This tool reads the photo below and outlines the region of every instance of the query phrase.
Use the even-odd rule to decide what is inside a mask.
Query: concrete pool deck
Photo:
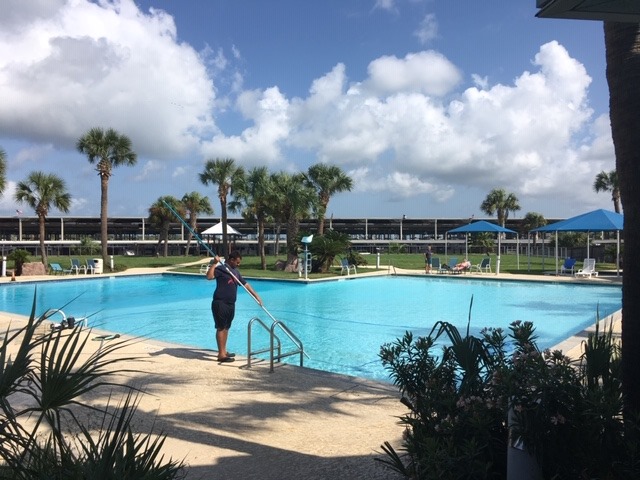
[[[315,480],[339,478],[393,479],[397,477],[373,460],[382,456],[380,446],[385,440],[398,447],[403,429],[397,424],[397,417],[406,413],[406,408],[400,403],[398,391],[391,385],[281,364],[270,374],[268,362],[253,363],[253,369],[246,369],[246,359],[239,358],[235,363],[218,364],[213,350],[197,349],[150,340],[134,340],[116,355],[137,357],[120,365],[136,371],[122,377],[123,383],[137,386],[147,392],[141,398],[136,421],[141,432],[148,432],[154,423],[154,431],[161,431],[168,436],[163,451],[167,457],[186,461],[188,479],[232,478],[288,479],[301,478]],[[575,281],[572,277],[474,274],[479,277],[520,280]],[[562,343],[562,350],[574,358],[579,356],[580,343],[587,336],[584,332]],[[27,319],[21,316],[0,312],[0,328],[16,328]],[[77,275],[16,278],[17,282],[73,278]],[[125,275],[157,273],[164,269],[132,269]],[[621,282],[615,277],[598,277],[585,282]],[[394,269],[396,274],[425,275],[423,271]],[[91,403],[104,404],[106,396],[98,396],[86,400]],[[387,275],[387,270],[381,272],[359,272],[356,276]],[[619,333],[620,313],[614,316],[614,327]],[[89,349],[97,349],[100,342],[89,342]],[[10,281],[10,277],[3,277],[0,282]]]

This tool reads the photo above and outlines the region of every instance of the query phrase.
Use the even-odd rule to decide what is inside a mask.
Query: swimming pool
[[[382,367],[378,358],[380,346],[402,336],[408,330],[417,335],[427,335],[435,322],[442,320],[457,324],[461,330],[466,328],[472,295],[471,330],[476,335],[483,327],[505,327],[514,320],[534,321],[541,348],[550,347],[593,324],[598,309],[601,319],[621,308],[621,287],[608,285],[582,285],[565,283],[505,281],[430,276],[412,277],[385,276],[308,284],[254,279],[251,283],[261,296],[269,312],[285,324],[301,339],[310,358],[305,358],[305,366],[333,372],[389,381],[387,373]],[[209,349],[216,349],[210,305],[214,283],[194,275],[165,274],[145,276],[109,277],[37,283],[38,314],[49,308],[63,308],[67,315],[78,316],[91,315],[89,326],[111,331]],[[247,346],[247,324],[251,318],[258,317],[270,324],[269,316],[243,291],[239,291],[236,318],[229,337],[228,349],[244,356]],[[0,311],[29,314],[36,285],[18,283],[0,286]],[[292,364],[298,361],[296,356],[289,359]]]

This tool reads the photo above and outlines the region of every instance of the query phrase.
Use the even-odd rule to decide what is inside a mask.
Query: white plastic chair
[[[341,270],[340,274],[342,275],[346,270],[347,275],[349,275],[352,269],[354,274],[357,274],[356,265],[348,263],[348,259],[344,257],[341,261]]]
[[[482,259],[481,263],[479,264],[474,265],[474,270],[481,273],[484,271],[486,273],[491,273],[491,257],[487,257]]]
[[[576,277],[585,277],[590,278],[593,276],[597,277],[599,273],[595,270],[596,260],[591,258],[584,259],[583,267],[574,273]]]
[[[87,269],[86,265],[82,265],[80,264],[80,260],[76,258],[72,259],[71,260],[71,265],[70,269],[72,273],[79,274],[81,270],[83,273],[87,273]]]
[[[87,259],[86,262],[85,273],[89,273],[94,274],[96,270],[95,265],[95,263],[93,259]]]

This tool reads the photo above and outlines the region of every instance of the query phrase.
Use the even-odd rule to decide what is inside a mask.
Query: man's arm
[[[251,295],[252,295],[261,307],[263,305],[263,303],[260,297],[257,293],[252,287],[249,283],[245,283],[244,286]]]
[[[206,274],[206,278],[211,281],[214,277],[214,271],[216,267],[220,264],[220,258],[221,257],[217,256],[210,261],[209,267]]]

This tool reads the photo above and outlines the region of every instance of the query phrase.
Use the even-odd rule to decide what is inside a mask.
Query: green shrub
[[[323,235],[315,235],[308,249],[311,253],[313,257],[313,263],[312,272],[328,272],[336,256],[346,251],[350,245],[350,240],[348,235],[329,228]]]
[[[542,479],[614,479],[640,478],[639,423],[622,419],[620,349],[612,334],[611,326],[604,334],[597,329],[584,343],[584,353],[579,361],[573,362],[559,351],[538,351],[533,323],[517,321],[510,325],[508,335],[500,329],[484,329],[479,337],[469,335],[469,328],[463,337],[456,327],[446,322],[438,322],[428,336],[415,338],[408,331],[402,338],[381,347],[380,358],[398,387],[409,412],[400,419],[405,430],[400,454],[387,442],[381,445],[387,456],[379,461],[407,478],[475,479],[488,478],[506,478],[509,441],[522,445],[539,466]],[[507,424],[509,409],[512,414],[512,425]],[[438,340],[446,339],[445,346],[438,346]]]

